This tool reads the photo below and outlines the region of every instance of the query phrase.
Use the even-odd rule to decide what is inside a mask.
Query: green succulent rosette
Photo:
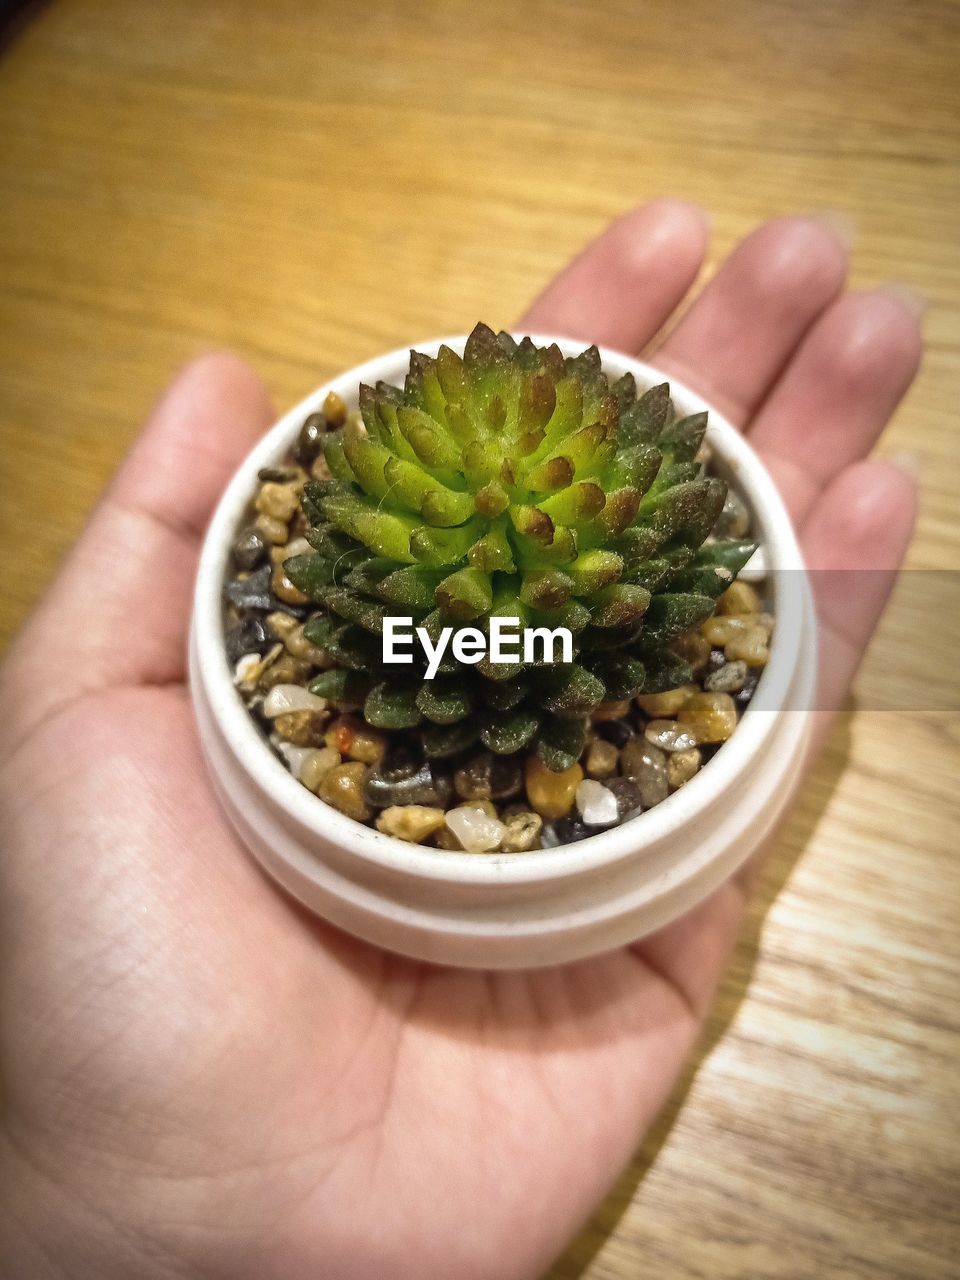
[[[533,749],[550,769],[566,769],[582,752],[589,716],[601,703],[677,686],[692,674],[670,647],[677,637],[706,618],[756,547],[748,541],[708,539],[723,506],[727,487],[697,460],[708,415],[676,418],[666,383],[639,394],[632,374],[610,382],[594,346],[573,357],[477,324],[460,355],[443,345],[434,359],[413,351],[403,389],[384,383],[359,388],[362,418],[326,435],[324,451],[331,478],[307,483],[302,501],[312,553],[285,561],[288,578],[323,610],[304,629],[308,639],[332,654],[338,666],[316,676],[310,688],[380,728],[419,730],[428,757],[449,755],[478,741],[499,755]],[[569,628],[576,648],[572,663],[460,664],[448,648],[436,678],[425,680],[426,661],[386,666],[382,659],[382,626],[387,615],[409,616],[435,639],[443,626],[487,629],[493,615],[518,618],[522,627]]]

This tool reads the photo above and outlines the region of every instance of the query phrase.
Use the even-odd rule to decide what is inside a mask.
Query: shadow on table
[[[544,1276],[542,1280],[572,1280],[587,1275],[594,1258],[617,1227],[667,1140],[700,1069],[731,1026],[751,984],[767,913],[792,874],[827,806],[848,759],[850,743],[850,721],[855,705],[850,699],[835,724],[828,745],[807,782],[802,795],[778,837],[750,902],[738,942],[710,1015],[696,1047],[671,1096],[646,1137],[638,1153],[586,1225]]]

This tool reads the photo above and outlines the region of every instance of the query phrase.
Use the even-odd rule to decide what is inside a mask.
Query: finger
[[[812,584],[818,623],[818,686],[814,708],[798,710],[812,717],[811,736],[803,770],[798,772],[794,787],[825,745],[836,713],[842,706],[895,583],[912,535],[916,511],[916,483],[912,476],[892,462],[873,460],[847,466],[815,501],[802,532],[801,543]],[[771,845],[770,841],[747,861],[734,878],[745,896],[752,892]]]
[[[822,488],[851,463],[867,456],[918,370],[922,349],[920,305],[909,293],[880,290],[844,296],[826,311],[812,329],[751,424],[750,440],[769,464],[795,520],[801,523]]]
[[[616,220],[547,286],[518,323],[524,332],[562,335],[587,343],[596,343],[627,351],[637,351],[651,340],[687,292],[700,270],[707,245],[708,231],[706,216],[697,206],[673,199],[660,199],[631,211]]]
[[[752,233],[735,249],[652,359],[655,364],[694,388],[739,426],[747,421],[809,327],[842,288],[847,268],[846,249],[833,225],[813,217],[791,216],[772,221]]]
[[[873,460],[850,464],[833,480],[815,502],[802,531],[801,544],[813,587],[818,622],[820,683],[817,698],[817,709],[832,713],[841,706],[890,595],[912,535],[916,512],[916,482],[905,470],[889,461]]]
[[[19,736],[61,704],[104,686],[170,682],[183,678],[186,634],[197,550],[205,522],[228,476],[274,416],[267,393],[255,374],[235,356],[215,353],[189,364],[162,397],[52,586],[13,646],[2,676],[7,694],[5,704]]]

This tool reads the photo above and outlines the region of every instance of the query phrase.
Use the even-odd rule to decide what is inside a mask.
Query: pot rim
[[[707,440],[750,508],[775,594],[777,623],[771,640],[770,658],[757,686],[764,694],[765,706],[748,705],[731,737],[697,775],[655,807],[623,823],[574,843],[523,853],[474,853],[442,850],[405,842],[348,818],[308,791],[276,756],[256,726],[233,683],[233,671],[226,657],[222,607],[222,587],[231,543],[255,489],[259,469],[279,462],[308,413],[318,410],[331,390],[353,405],[359,382],[402,381],[411,349],[405,346],[367,361],[326,382],[284,414],[247,455],[234,474],[217,505],[205,535],[197,570],[193,622],[198,673],[229,749],[249,773],[254,773],[271,799],[311,833],[380,868],[413,877],[469,885],[540,883],[587,873],[668,841],[680,828],[708,814],[712,800],[732,786],[753,765],[784,708],[801,655],[805,590],[804,564],[790,518],[771,476],[744,436],[703,398],[651,365],[605,347],[598,348],[605,372],[632,372],[643,389],[669,379],[672,399],[679,413],[709,412]],[[433,356],[442,343],[462,351],[466,334],[417,343],[414,349]],[[579,354],[584,344],[551,335],[530,335],[540,345],[556,342],[565,356]]]

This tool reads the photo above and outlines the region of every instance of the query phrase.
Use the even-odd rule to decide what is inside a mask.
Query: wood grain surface
[[[284,407],[331,374],[392,346],[486,321],[505,326],[569,255],[620,211],[655,194],[684,194],[712,209],[715,261],[758,220],[795,209],[841,208],[857,223],[854,283],[903,280],[929,297],[927,363],[883,446],[920,455],[922,503],[910,574],[870,654],[856,694],[773,857],[696,1062],[631,1169],[551,1274],[557,1280],[960,1276],[958,817],[957,572],[960,553],[956,408],[960,392],[958,213],[960,209],[960,9],[948,3],[510,3],[254,3],[71,0],[39,9],[0,60],[0,534],[3,639],[8,637],[47,582],[155,396],[180,362],[208,347],[232,346],[255,365]]]

